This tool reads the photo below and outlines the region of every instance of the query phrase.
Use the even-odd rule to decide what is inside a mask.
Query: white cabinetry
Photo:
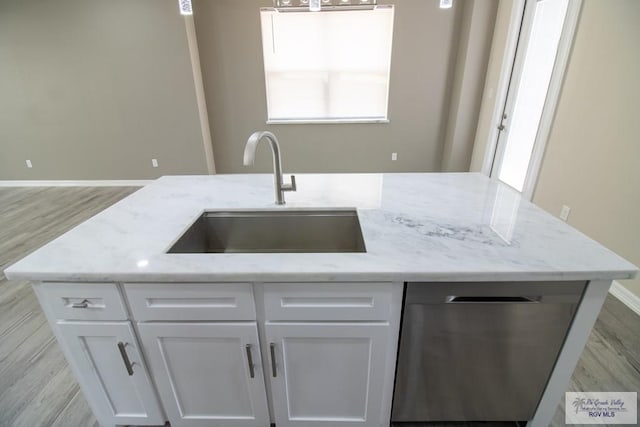
[[[195,283],[187,284],[124,284],[126,294],[135,319],[139,321],[138,329],[162,401],[172,427],[264,427],[269,425],[269,416],[261,358],[252,283]]]
[[[255,306],[251,283],[177,283],[173,284],[161,283],[124,284],[127,299],[134,317],[138,322],[149,321],[177,320],[184,321],[239,321],[256,319]]]
[[[104,319],[120,320],[128,316],[116,284],[84,284],[47,283],[35,285],[35,290],[66,357],[80,384],[87,400],[101,426],[130,425],[164,425],[165,418],[150,379],[132,327],[129,321],[108,321]]]
[[[391,399],[402,292],[402,285],[389,283],[317,283],[295,284],[264,284],[265,332],[270,361],[269,378],[276,425],[280,427],[380,427],[389,425]]]
[[[389,427],[403,285],[399,283],[318,283],[40,283],[34,288],[70,364],[99,423],[104,426],[127,425],[163,425],[168,419],[173,427],[265,427],[275,422],[277,427]]]
[[[237,323],[139,323],[139,330],[163,404],[173,427],[187,426],[220,427],[264,427],[269,425],[269,420],[263,374],[261,367],[257,327],[255,322]]]
[[[71,355],[70,362],[85,385],[87,395],[93,403],[95,414],[101,425],[157,425],[165,422],[137,345],[133,331],[129,322],[83,322],[59,321],[58,324],[61,341]]]
[[[269,343],[272,361],[275,365],[270,373],[271,388],[277,427],[317,427],[322,426],[333,427],[378,426],[385,425],[380,416],[386,365],[386,349],[390,342],[389,324],[355,323],[288,323],[276,324],[266,323],[266,336]]]

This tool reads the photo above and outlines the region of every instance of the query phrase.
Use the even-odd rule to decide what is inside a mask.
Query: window
[[[272,9],[261,9],[261,20],[268,114],[268,123],[331,122],[379,122],[387,120],[390,63],[393,27],[393,6],[388,5],[370,10],[354,10],[311,12],[279,12]]]

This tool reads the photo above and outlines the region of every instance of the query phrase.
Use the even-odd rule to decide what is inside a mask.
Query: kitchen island
[[[57,239],[7,269],[6,277],[32,280],[41,303],[98,420],[104,425],[170,423],[177,425],[263,426],[273,421],[279,426],[381,426],[389,424],[403,287],[405,282],[474,282],[479,287],[488,282],[585,282],[587,286],[530,426],[548,426],[612,281],[634,277],[636,267],[528,202],[507,187],[478,174],[347,174],[343,175],[298,175],[298,192],[287,194],[287,205],[274,206],[272,175],[235,175],[204,177],[163,177]],[[204,211],[259,210],[286,210],[291,209],[356,208],[366,252],[342,253],[166,253]],[[340,360],[344,369],[335,369],[325,361]],[[209,380],[220,378],[217,388]]]

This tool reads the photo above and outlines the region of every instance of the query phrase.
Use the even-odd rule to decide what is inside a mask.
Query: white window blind
[[[270,9],[261,10],[261,18],[268,115],[269,122],[340,121],[383,121],[387,119],[389,80],[393,27],[393,6],[389,5],[371,10],[356,10],[313,12],[279,12]]]

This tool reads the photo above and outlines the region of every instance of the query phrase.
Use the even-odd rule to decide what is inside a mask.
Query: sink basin
[[[167,253],[319,253],[366,252],[358,217],[355,209],[333,210],[288,210],[207,211],[177,240]]]

